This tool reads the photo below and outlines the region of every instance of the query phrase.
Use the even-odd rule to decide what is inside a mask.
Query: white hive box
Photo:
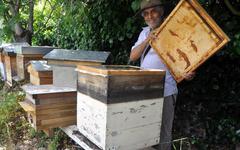
[[[78,66],[77,70],[78,72],[78,84],[77,107],[77,126],[80,133],[101,149],[106,150],[112,149],[113,150],[135,150],[155,145],[159,143],[162,114],[163,98],[163,92],[165,72],[160,70],[142,70],[138,67],[126,66]]]

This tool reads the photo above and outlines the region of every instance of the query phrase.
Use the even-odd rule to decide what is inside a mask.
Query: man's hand
[[[146,39],[148,42],[153,40],[157,39],[157,37],[153,31],[152,30],[149,34],[147,39]]]

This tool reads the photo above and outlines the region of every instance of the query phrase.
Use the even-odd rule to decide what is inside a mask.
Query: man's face
[[[155,28],[159,27],[162,21],[163,12],[164,12],[162,7],[158,6],[156,7],[145,9],[142,13],[142,15],[146,23],[151,29],[155,29]]]

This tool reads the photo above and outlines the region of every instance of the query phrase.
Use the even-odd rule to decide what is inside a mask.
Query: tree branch
[[[224,0],[224,2],[230,11],[235,15],[240,16],[240,11],[239,11],[233,7],[231,3],[230,4],[229,0]]]
[[[28,25],[28,29],[33,35],[33,28],[34,16],[33,18],[34,14],[34,4],[33,0],[29,0],[29,20]]]
[[[46,27],[48,23],[48,22],[52,16],[52,14],[54,11],[58,3],[56,2],[53,7],[52,4],[48,1],[51,7],[51,12],[50,12],[46,21],[42,27],[43,28],[39,28],[39,30],[34,34],[37,34],[43,30],[45,27],[46,29]]]

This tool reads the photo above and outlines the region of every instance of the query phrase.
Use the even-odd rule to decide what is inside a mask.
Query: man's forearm
[[[139,45],[132,49],[131,53],[130,54],[130,59],[131,61],[135,61],[139,59],[141,56],[144,50],[149,43],[149,40],[147,39],[145,40]]]

